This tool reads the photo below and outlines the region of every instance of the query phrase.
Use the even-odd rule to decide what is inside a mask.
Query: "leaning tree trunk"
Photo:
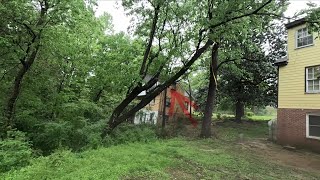
[[[212,51],[210,67],[209,86],[205,109],[201,132],[200,137],[204,138],[208,138],[211,137],[211,129],[212,115],[215,102],[214,103],[216,96],[216,85],[217,87],[216,80],[217,76],[218,54],[218,44],[215,44],[212,49]]]
[[[5,113],[6,121],[4,125],[7,130],[14,128],[14,124],[13,119],[15,105],[17,100],[20,93],[21,87],[22,82],[25,75],[28,71],[36,58],[40,46],[39,41],[39,39],[36,35],[32,41],[32,43],[28,46],[30,46],[28,49],[32,49],[30,53],[26,55],[25,60],[21,60],[22,64],[21,68],[19,69],[18,73],[15,77],[15,78],[11,94],[9,96],[7,104],[5,108]],[[36,47],[30,47],[34,45]]]
[[[241,123],[242,122],[241,118],[243,117],[244,113],[244,104],[239,100],[237,100],[236,105],[235,121],[238,123]]]
[[[35,28],[33,29],[26,24],[24,24],[24,26],[27,30],[32,38],[31,39],[27,46],[26,50],[25,51],[25,55],[20,59],[18,60],[20,61],[22,66],[21,67],[18,71],[17,76],[16,74],[11,94],[9,94],[8,101],[4,111],[5,113],[5,120],[4,127],[7,131],[14,127],[13,117],[14,113],[15,105],[21,90],[21,85],[23,81],[23,79],[25,75],[33,64],[40,48],[40,41],[43,28],[46,26],[47,22],[45,22],[45,17],[47,13],[49,6],[47,1],[41,1],[40,4],[41,6],[39,19],[35,25]]]
[[[22,66],[19,70],[18,73],[15,78],[14,83],[14,84],[11,95],[9,97],[5,111],[6,122],[5,125],[6,128],[11,128],[13,127],[13,123],[12,119],[14,111],[15,104],[20,92],[21,84],[21,83],[26,72],[27,72],[27,68],[24,67],[26,66]]]
[[[160,73],[163,68],[159,68],[157,73],[144,85],[136,86],[118,106],[114,110],[106,126],[101,133],[102,139],[112,132],[113,129],[123,122],[129,117],[144,107],[153,99],[163,91],[165,90],[185,73],[186,73],[196,60],[213,44],[213,40],[208,40],[202,47],[198,49],[187,63],[175,74],[166,81],[156,87],[157,88],[150,89],[158,80]],[[143,98],[141,99],[139,103],[133,106],[129,107],[129,105],[138,95],[138,94],[144,90],[149,90],[150,90],[148,94]]]

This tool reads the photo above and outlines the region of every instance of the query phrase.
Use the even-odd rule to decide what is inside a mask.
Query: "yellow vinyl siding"
[[[320,65],[320,42],[319,38],[315,39],[313,45],[306,47],[300,48],[296,48],[296,33],[298,29],[305,27],[305,25],[302,25],[288,30],[288,65],[279,68],[279,100],[278,104],[279,108],[290,108],[313,109],[320,109],[320,94],[309,94],[305,93],[305,68],[309,66]],[[313,36],[316,37],[316,34]]]

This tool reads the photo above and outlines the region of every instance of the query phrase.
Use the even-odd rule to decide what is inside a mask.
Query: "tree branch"
[[[175,82],[178,79],[184,74],[199,57],[213,44],[213,41],[212,40],[208,40],[205,45],[196,51],[192,57],[186,64],[186,65],[181,68],[176,74],[162,84],[158,86],[151,91],[146,95],[144,99],[143,99],[135,106],[126,113],[118,117],[119,121],[115,123],[119,124],[131,116],[136,112],[145,106],[153,99],[165,89]]]
[[[154,14],[154,18],[153,18],[151,30],[149,36],[149,40],[146,49],[144,53],[144,56],[140,71],[139,75],[140,74],[143,78],[146,74],[146,66],[147,60],[151,50],[152,44],[154,38],[157,25],[157,20],[158,22],[159,16],[160,4],[159,4],[155,7]]]
[[[7,74],[18,66],[18,65],[21,63],[17,64],[13,67],[7,71],[4,72],[0,80],[1,82]]]
[[[209,27],[212,29],[213,29],[220,26],[232,21],[243,18],[244,17],[245,17],[256,14],[262,9],[266,6],[272,2],[272,0],[269,0],[267,1],[258,8],[255,10],[249,13],[244,14],[242,15],[227,19],[224,21],[218,23]]]
[[[222,65],[223,65],[230,62],[234,62],[238,60],[244,60],[254,62],[260,62],[257,60],[255,60],[244,57],[240,58],[232,59],[228,59],[226,60],[221,62],[217,67],[218,70]]]

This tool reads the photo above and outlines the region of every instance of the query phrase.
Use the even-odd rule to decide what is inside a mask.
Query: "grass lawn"
[[[255,121],[265,121],[272,120],[276,118],[276,115],[254,115],[250,117],[247,117],[247,119]]]
[[[320,179],[320,172],[303,169],[273,161],[271,157],[266,156],[264,152],[259,153],[260,145],[252,148],[253,144],[249,142],[266,137],[268,129],[265,123],[246,123],[240,126],[235,123],[227,122],[215,127],[218,139],[215,138],[203,140],[194,137],[163,140],[147,143],[135,143],[115,146],[108,148],[100,148],[96,150],[90,150],[80,153],[73,153],[66,151],[58,152],[48,157],[36,158],[31,165],[20,170],[14,171],[0,175],[5,179],[12,179],[16,180],[25,179],[39,180],[46,179],[151,179]],[[244,134],[244,142],[240,143],[238,139],[240,133]],[[279,149],[279,152],[286,153],[284,149]]]
[[[276,118],[276,114],[274,115],[255,115],[241,118],[245,120],[260,121],[267,121],[272,120]],[[227,119],[234,118],[234,115],[230,114],[221,114],[221,118],[223,119]],[[212,117],[214,118],[212,119],[217,119],[217,114],[214,113]]]

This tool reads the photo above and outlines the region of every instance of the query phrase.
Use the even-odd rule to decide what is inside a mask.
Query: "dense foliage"
[[[220,65],[221,73],[216,80],[224,85],[220,90],[222,99],[228,97],[235,101],[239,99],[247,105],[255,105],[253,99],[258,99],[259,104],[266,105],[274,102],[274,77],[275,69],[269,65],[283,52],[272,53],[274,49],[282,49],[283,41],[273,41],[278,33],[282,37],[281,31],[276,33],[267,28],[275,18],[281,15],[285,9],[287,1],[281,0],[229,0],[210,0],[206,1],[192,0],[147,0],[123,0],[122,5],[133,18],[129,34],[113,32],[111,18],[107,13],[99,17],[95,16],[96,0],[75,0],[71,1],[51,0],[3,0],[0,4],[0,54],[0,110],[0,171],[5,171],[28,164],[32,155],[49,155],[59,149],[69,149],[77,152],[89,148],[96,148],[101,145],[108,146],[138,141],[143,142],[152,141],[157,138],[154,127],[129,125],[124,123],[169,86],[179,80],[186,78],[195,88],[194,97],[205,102],[203,95],[207,97],[208,75],[211,69],[209,50],[213,54],[219,50],[218,60],[225,65]],[[243,90],[240,95],[234,92],[234,86],[240,84]],[[267,55],[263,48],[262,44],[268,44],[272,47]],[[254,35],[261,37],[264,42],[254,43]],[[253,87],[243,84],[243,80],[251,83],[260,82]],[[147,95],[137,100],[138,94],[147,90]],[[242,61],[249,57],[258,62]],[[251,99],[243,98],[254,92]],[[201,108],[209,103],[199,103]],[[211,136],[210,131],[205,137]],[[210,121],[207,127],[211,128]]]
[[[133,143],[106,148],[101,148],[78,153],[73,153],[69,151],[59,151],[47,157],[41,157],[33,160],[31,165],[20,170],[8,172],[0,175],[3,179],[26,180],[61,179],[71,180],[86,179],[155,179],[159,180],[168,179],[280,179],[319,179],[320,175],[319,172],[314,170],[317,164],[311,165],[304,167],[304,165],[311,161],[318,162],[317,155],[302,152],[284,151],[281,148],[269,143],[265,144],[259,141],[242,143],[238,143],[238,133],[243,133],[246,138],[266,138],[266,134],[268,130],[265,123],[261,123],[237,124],[228,122],[219,126],[219,139],[206,139],[206,140],[178,138],[147,143]],[[303,164],[299,163],[292,165],[292,161],[288,162],[287,155],[279,159],[281,155],[289,152],[294,162],[301,162],[301,158],[306,158]]]
[[[0,43],[1,47],[0,70],[1,75],[0,98],[0,107],[3,112],[0,116],[1,130],[1,136],[3,140],[3,148],[7,148],[17,141],[10,139],[10,132],[18,130],[26,133],[27,141],[31,141],[30,146],[35,150],[36,154],[48,154],[61,147],[66,147],[76,151],[89,147],[95,147],[101,143],[101,134],[104,122],[116,104],[126,93],[125,87],[129,86],[133,80],[138,61],[134,59],[142,56],[141,50],[141,41],[132,39],[122,33],[113,34],[110,16],[106,14],[100,17],[96,17],[93,10],[95,4],[91,1],[86,2],[81,0],[69,2],[50,0],[28,1],[20,0],[1,3],[0,10],[2,14]],[[27,145],[21,143],[21,149]]]

